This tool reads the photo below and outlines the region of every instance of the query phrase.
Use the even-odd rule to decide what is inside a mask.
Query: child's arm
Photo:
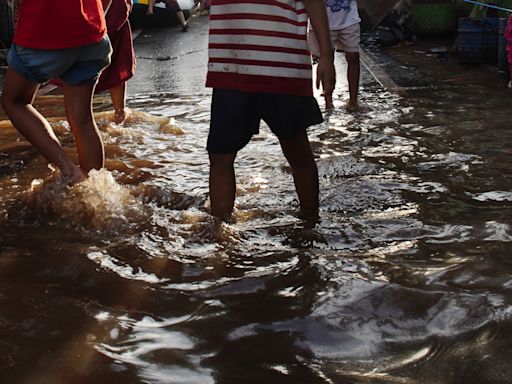
[[[102,0],[102,2],[104,13],[105,15],[108,11],[108,10],[110,7],[112,0]]]
[[[319,88],[321,84],[325,94],[332,94],[335,84],[334,53],[331,43],[327,17],[324,0],[303,0],[313,29],[319,44],[321,61],[318,63],[316,87]]]

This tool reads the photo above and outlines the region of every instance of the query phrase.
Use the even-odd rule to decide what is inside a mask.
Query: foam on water
[[[88,229],[114,231],[121,229],[129,225],[140,221],[144,216],[144,209],[142,203],[136,200],[129,189],[118,183],[111,172],[103,168],[99,170],[90,170],[88,178],[83,182],[68,188],[59,181],[51,181],[43,183],[33,183],[34,193],[38,210],[52,215],[75,226],[80,226]]]
[[[120,124],[114,123],[114,111],[108,111],[95,113],[95,118],[100,128],[106,133],[112,136],[126,135],[127,130],[143,126],[144,132],[152,128],[159,132],[166,134],[179,135],[185,134],[182,128],[177,125],[174,117],[157,116],[133,109],[129,109],[126,119]]]

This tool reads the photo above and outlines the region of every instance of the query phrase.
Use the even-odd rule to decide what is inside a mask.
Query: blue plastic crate
[[[499,18],[460,18],[458,32],[458,58],[460,63],[483,63],[496,65],[498,57],[498,42]]]

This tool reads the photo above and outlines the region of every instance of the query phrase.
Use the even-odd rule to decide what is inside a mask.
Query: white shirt
[[[326,7],[330,30],[341,30],[356,24],[360,22],[361,20],[359,16],[357,2],[356,0],[325,0]]]

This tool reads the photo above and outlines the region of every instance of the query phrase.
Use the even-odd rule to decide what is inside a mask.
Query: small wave
[[[135,268],[129,265],[124,264],[120,261],[113,258],[105,252],[99,252],[97,251],[88,253],[87,257],[92,261],[100,265],[103,269],[111,271],[126,279],[141,281],[150,284],[162,283],[167,281],[167,279],[161,279],[152,273],[146,273],[139,268]]]
[[[181,135],[185,133],[176,123],[175,119],[171,117],[157,116],[133,109],[129,109],[126,119],[120,124],[114,123],[114,112],[110,111],[100,112],[95,114],[95,118],[99,123],[100,127],[113,135],[117,132],[120,134],[125,134],[128,127],[136,127],[144,123],[144,128],[153,127],[158,131],[162,133],[177,135]]]
[[[472,199],[483,202],[488,201],[495,201],[499,202],[508,201],[512,201],[512,192],[508,191],[490,191],[485,193],[470,195],[474,198]]]
[[[466,172],[469,170],[469,164],[477,164],[481,161],[479,157],[475,155],[460,153],[450,152],[446,154],[435,154],[430,156],[431,161],[419,163],[417,166],[422,170],[432,170],[440,168],[447,169],[460,170]]]
[[[508,224],[496,222],[495,221],[485,222],[485,234],[488,236],[483,240],[491,241],[495,241],[508,242],[512,241],[512,232],[510,227]]]

